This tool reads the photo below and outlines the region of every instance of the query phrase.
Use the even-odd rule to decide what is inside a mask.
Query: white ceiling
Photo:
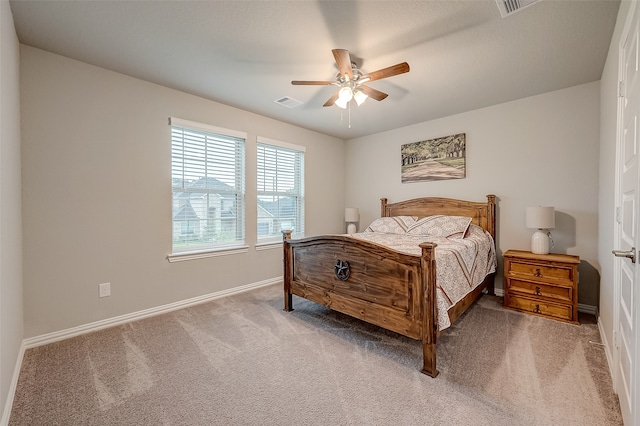
[[[503,19],[494,0],[452,1],[60,1],[11,0],[11,5],[19,42],[31,46],[344,139],[358,137],[600,79],[620,3],[616,0],[544,0]],[[390,95],[380,102],[370,99],[359,107],[351,107],[351,128],[348,128],[348,113],[335,106],[327,108],[321,106],[334,92],[335,86],[291,86],[291,80],[334,80],[337,71],[331,51],[335,48],[347,49],[364,73],[407,61],[411,72],[367,84]],[[304,102],[292,110],[273,101],[288,96]]]

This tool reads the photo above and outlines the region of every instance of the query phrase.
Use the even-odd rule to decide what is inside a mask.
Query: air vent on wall
[[[509,16],[514,13],[532,5],[542,0],[496,0],[496,2],[500,11],[502,18]]]
[[[303,102],[290,97],[286,96],[281,98],[274,101],[276,103],[284,106],[288,108],[294,108],[302,104]]]

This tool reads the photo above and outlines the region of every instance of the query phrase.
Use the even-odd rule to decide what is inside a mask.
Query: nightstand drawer
[[[571,287],[548,285],[542,283],[525,281],[513,278],[509,280],[508,279],[509,293],[512,294],[518,293],[522,295],[548,298],[553,299],[559,302],[566,302],[571,303],[573,299],[573,288]]]
[[[541,279],[549,279],[566,281],[571,282],[574,280],[573,274],[573,270],[571,267],[551,266],[532,263],[523,263],[515,261],[509,261],[509,274],[512,274],[529,277],[533,277]]]
[[[572,306],[557,305],[552,303],[548,303],[537,300],[533,300],[515,296],[510,296],[508,306],[515,309],[527,312],[560,319],[574,322]]]

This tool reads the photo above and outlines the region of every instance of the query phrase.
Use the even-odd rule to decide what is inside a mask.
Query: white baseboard
[[[5,401],[4,408],[0,422],[0,426],[7,426],[9,422],[10,415],[11,413],[16,390],[19,376],[26,347],[23,340],[16,361],[13,373],[12,381],[11,381],[7,396],[7,400]]]
[[[609,370],[610,375],[613,381],[614,379],[613,360],[613,356],[610,350],[610,347],[606,337],[606,334],[599,316],[598,315],[597,322],[598,328],[601,340],[603,345],[604,345],[604,349]]]
[[[38,336],[23,340],[23,346],[27,349],[47,344],[103,329],[128,323],[134,321],[192,306],[228,296],[277,283],[282,281],[282,277],[274,278],[209,294],[148,309],[98,321],[83,325]]]

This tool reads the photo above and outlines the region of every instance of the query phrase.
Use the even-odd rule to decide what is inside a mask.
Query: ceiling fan
[[[337,85],[340,89],[322,106],[327,107],[334,105],[344,109],[353,98],[359,106],[369,97],[374,99],[380,101],[386,98],[388,94],[364,85],[365,83],[385,78],[404,73],[409,72],[410,68],[407,62],[400,63],[383,69],[365,74],[352,63],[348,50],[342,49],[334,49],[332,50],[339,72],[334,81],[291,81],[292,85]]]

